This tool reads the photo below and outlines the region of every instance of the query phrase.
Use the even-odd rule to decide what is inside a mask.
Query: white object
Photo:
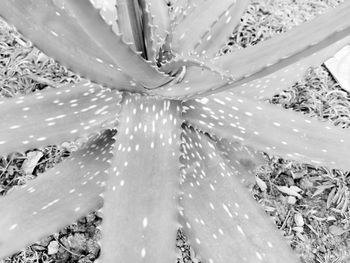
[[[342,88],[350,92],[350,45],[347,45],[339,51],[331,58],[326,61],[325,64],[333,76],[338,82]]]

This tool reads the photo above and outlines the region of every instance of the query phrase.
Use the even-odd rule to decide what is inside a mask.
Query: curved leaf
[[[233,30],[235,29],[238,24],[243,13],[246,9],[248,5],[249,1],[247,0],[236,0],[232,1],[231,0],[231,4],[227,9],[223,9],[221,14],[219,16],[213,23],[210,27],[208,31],[203,35],[200,42],[195,49],[198,54],[202,54],[206,57],[214,57],[232,34]]]
[[[102,199],[99,195],[103,192],[108,169],[110,160],[112,156],[111,151],[114,143],[113,136],[113,132],[107,131],[90,142],[86,148],[73,153],[69,158],[64,161],[37,178],[29,182],[24,186],[9,193],[7,196],[0,198],[0,209],[1,213],[0,222],[1,235],[0,236],[0,257],[4,257],[45,236],[59,230],[59,229],[98,208],[102,206]]]
[[[182,214],[183,226],[191,241],[191,245],[197,249],[203,263],[245,262],[250,263],[263,262],[270,263],[291,262],[295,263],[299,261],[287,244],[263,211],[241,183],[222,158],[213,141],[210,141],[206,135],[187,129],[184,134],[183,156],[182,161],[183,167],[182,171],[183,181],[181,185],[184,193],[181,202],[184,210]],[[244,173],[240,177],[245,176],[244,167],[239,168]]]
[[[178,99],[185,100],[196,96],[203,93],[208,93],[213,92],[220,87],[224,86],[228,83],[228,79],[221,76],[216,72],[201,68],[202,67],[193,66],[187,67],[185,66],[181,67],[178,73],[176,78],[171,82],[157,89],[152,90],[152,93],[161,96],[171,99]]]
[[[68,14],[66,10],[58,7],[60,0],[29,0],[24,2],[20,0],[5,0],[0,2],[0,15],[8,22],[15,25],[17,29],[32,41],[40,50],[56,59],[63,65],[71,69],[82,76],[86,76],[90,80],[116,88],[127,90],[141,90],[141,87],[135,88],[136,84],[131,77],[117,70],[117,67],[109,57],[107,53],[99,47],[93,39],[83,31],[77,20]]]
[[[114,63],[116,63],[121,70],[129,75],[134,77],[139,83],[148,88],[155,88],[162,85],[171,80],[170,77],[158,71],[156,67],[153,66],[136,53],[126,44],[122,40],[121,36],[118,36],[112,32],[111,28],[107,27],[106,25],[94,7],[87,0],[64,0],[65,6],[73,16],[75,16],[85,32],[94,40],[99,47],[101,49],[108,54]]]
[[[310,67],[315,67],[320,65],[330,58],[339,50],[350,42],[350,36],[349,36],[331,44],[332,40],[329,43],[325,42],[325,47],[304,57],[303,52],[296,62],[287,66],[283,61],[267,69],[229,85],[225,85],[215,91],[217,91],[229,89],[238,94],[248,97],[261,100],[264,99],[269,98],[294,84],[302,78]]]
[[[235,81],[240,81],[246,78],[251,77],[255,78],[265,76],[290,65],[305,57],[311,56],[315,53],[331,45],[348,37],[350,33],[350,22],[348,18],[350,11],[350,2],[346,1],[328,12],[287,32],[253,46],[214,59],[213,63],[227,71],[227,75]]]
[[[175,52],[185,55],[197,52],[195,51],[201,44],[203,39],[208,38],[211,33],[212,27],[214,27],[218,21],[222,18],[229,21],[232,19],[236,21],[236,17],[230,17],[230,13],[227,13],[227,10],[231,9],[232,5],[235,5],[236,1],[234,0],[208,1],[202,1],[194,1],[193,5],[195,6],[194,10],[187,15],[180,23],[176,25],[172,34],[172,47]]]
[[[146,57],[146,51],[144,41],[144,36],[142,30],[142,15],[140,11],[140,5],[138,1],[132,0],[116,0],[118,15],[118,23],[120,30],[120,32],[123,36],[123,40],[131,46],[133,50],[134,50],[144,57]]]
[[[52,89],[17,98],[0,100],[0,107],[2,114],[2,121],[0,125],[0,154],[6,154],[16,151],[20,151],[55,144],[88,136],[93,133],[99,132],[101,128],[115,125],[120,108],[121,94],[116,91],[110,91],[103,89],[98,85],[85,81],[74,84],[67,84],[58,89]]]
[[[238,141],[246,145],[265,152],[302,162],[307,162],[316,165],[324,165],[334,168],[349,169],[349,162],[350,132],[346,130],[336,127],[329,123],[321,122],[317,120],[295,112],[291,110],[286,110],[281,107],[239,96],[231,92],[225,92],[202,99],[198,99],[194,101],[186,101],[183,106],[188,108],[183,115],[184,119],[196,127],[204,131],[211,133],[220,138],[224,138]]]

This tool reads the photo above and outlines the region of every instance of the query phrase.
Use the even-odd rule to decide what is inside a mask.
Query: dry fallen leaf
[[[38,163],[38,161],[42,158],[43,154],[41,151],[31,151],[26,154],[26,158],[22,165],[22,167],[23,171],[27,174],[32,174],[34,169]]]
[[[265,182],[257,176],[255,177],[256,181],[256,182],[259,187],[261,191],[265,192],[267,188],[267,186]]]
[[[303,197],[299,194],[299,193],[292,189],[286,186],[276,186],[277,189],[283,193],[288,194],[286,195],[294,196],[300,199]]]

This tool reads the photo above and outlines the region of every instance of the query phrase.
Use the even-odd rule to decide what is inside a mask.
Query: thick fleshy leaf
[[[342,6],[310,22],[306,23],[306,30],[304,30],[304,25],[259,44],[215,59],[210,63],[206,65],[206,60],[202,61],[203,67],[201,68],[194,64],[189,67],[183,77],[183,81],[178,83],[174,81],[156,91],[157,94],[171,98],[186,98],[207,95],[223,90],[232,89],[235,93],[259,99],[269,97],[293,84],[301,78],[309,67],[319,65],[329,58],[335,53],[350,42],[350,22],[345,18],[350,11],[350,4],[345,2]],[[189,61],[195,61],[195,58],[189,58]],[[183,60],[184,65],[189,63]],[[321,31],[317,29],[324,26]],[[224,72],[228,70],[231,72]]]
[[[129,75],[134,77],[139,83],[148,88],[155,88],[164,84],[170,80],[170,77],[158,71],[156,67],[153,66],[136,53],[126,44],[122,41],[122,37],[115,34],[112,31],[106,24],[100,16],[97,10],[93,7],[89,1],[83,0],[64,0],[65,9],[68,9],[71,14],[76,17],[83,29],[97,44],[102,50],[108,54],[114,63],[116,63],[121,70]],[[134,7],[134,8],[136,12],[136,7]]]
[[[230,89],[232,92],[256,99],[268,98],[292,85],[303,77],[309,67],[318,66],[331,57],[339,50],[350,42],[350,36],[345,36],[338,41],[336,41],[332,38],[327,39],[319,45],[314,46],[302,52],[291,57],[290,60],[284,59],[275,64],[265,68],[258,72],[246,77],[244,77],[237,81],[232,81],[225,75],[224,71],[211,64],[206,65],[205,62],[202,68],[199,67],[200,63],[199,60],[196,65],[194,59],[186,62],[181,60],[171,64],[170,67],[181,68],[181,63],[186,64],[191,64],[191,66],[186,68],[185,74],[183,74],[183,80],[179,82],[174,81],[154,91],[157,94],[168,98],[185,99],[211,94]],[[170,70],[167,64],[166,70]]]
[[[141,90],[141,88],[132,87],[136,85],[132,78],[117,70],[117,67],[105,52],[97,45],[93,39],[83,31],[77,20],[68,14],[66,9],[61,9],[56,5],[61,5],[62,0],[29,0],[24,2],[20,0],[11,1],[9,0],[0,1],[0,15],[8,22],[15,25],[19,31],[27,37],[42,51],[58,60],[63,65],[71,69],[82,76],[86,76],[90,80],[116,88],[127,90]]]
[[[161,0],[142,0],[143,13],[144,35],[145,41],[147,48],[147,57],[149,61],[156,62],[159,51],[164,44],[170,30],[170,19],[167,6],[165,1]]]
[[[136,48],[134,42],[131,25],[130,22],[130,18],[128,10],[127,0],[116,0],[116,5],[118,17],[117,23],[118,25],[119,31],[123,36],[123,41],[127,43],[136,51]]]
[[[339,50],[350,42],[350,35],[332,44],[325,44],[324,48],[308,55],[310,56],[303,57],[303,55],[294,63],[285,67],[285,63],[277,64],[273,67],[269,68],[251,76],[243,79],[230,85],[223,86],[222,88],[216,89],[216,91],[229,89],[235,93],[256,99],[263,99],[270,98],[274,95],[291,86],[295,83],[303,78],[309,68],[319,66],[334,55]]]
[[[120,106],[121,94],[116,91],[110,91],[103,89],[98,85],[85,81],[75,84],[66,84],[62,87],[58,89],[52,89],[22,97],[0,100],[0,107],[2,114],[0,129],[0,154],[8,154],[14,151],[22,151],[32,148],[36,148],[81,138],[97,132],[104,127],[112,127],[116,124]]]
[[[52,233],[92,211],[102,206],[102,199],[99,195],[103,192],[104,188],[110,160],[112,156],[111,152],[114,141],[113,136],[114,132],[106,131],[100,136],[91,141],[85,148],[73,153],[70,157],[45,173],[32,181],[28,182],[25,186],[10,192],[7,196],[0,198],[0,227],[1,231],[0,240],[0,257],[8,256],[27,245],[38,240],[44,236]]]
[[[105,20],[107,24],[112,26],[113,30],[115,33],[119,33],[120,32],[120,28],[119,30],[117,22],[117,17],[116,0],[90,0],[95,7],[96,8],[100,9],[100,13],[101,17]]]
[[[223,9],[222,12],[216,20],[211,24],[209,29],[201,38],[200,43],[196,46],[195,51],[199,54],[203,55],[207,57],[212,57],[216,55],[221,47],[225,44],[235,28],[238,24],[243,13],[246,9],[248,5],[249,1],[247,0],[233,0],[230,5],[227,9]]]
[[[179,102],[130,95],[126,95],[123,99],[123,107],[120,124],[116,138],[115,157],[113,161],[108,181],[108,187],[105,196],[105,205],[103,209],[104,219],[102,227],[103,234],[102,247],[102,262],[150,262],[155,263],[172,262],[176,259],[175,252],[175,243],[177,227],[177,197],[178,192],[180,167],[179,163],[180,149],[180,134],[181,128],[180,115],[181,111]]]
[[[238,141],[255,149],[263,151],[286,158],[308,163],[327,166],[334,168],[349,169],[350,131],[333,126],[330,122],[321,122],[314,118],[310,118],[300,113],[284,109],[281,107],[239,96],[231,92],[224,92],[205,98],[185,102],[183,107],[187,107],[187,111],[183,115],[184,119],[195,127],[213,134],[219,138],[225,138]]]
[[[190,13],[190,9],[189,7],[191,0],[170,0],[172,1],[168,1],[168,2],[170,9],[170,14],[169,12],[171,23],[171,33],[175,27]]]
[[[164,41],[168,34],[170,29],[170,19],[168,11],[168,8],[165,2],[161,0],[144,0],[148,6],[150,14],[152,15],[153,19],[152,27],[153,25],[155,32],[156,33],[154,33],[158,40],[157,41],[158,43],[162,43]]]
[[[186,55],[191,53],[195,53],[196,48],[200,46],[203,38],[207,38],[211,33],[212,27],[222,18],[227,21],[231,15],[225,12],[230,9],[232,4],[235,4],[235,0],[207,1],[199,0],[194,1],[195,8],[175,27],[173,32],[172,41],[172,47],[175,52]],[[237,19],[235,18],[231,17],[231,19]]]
[[[226,78],[223,78],[216,72],[204,69],[200,67],[193,66],[189,67],[184,66],[179,68],[176,78],[170,83],[152,91],[152,93],[161,96],[168,98],[175,99],[186,99],[197,96],[199,94],[206,93],[210,93],[219,88],[226,85],[230,81]]]
[[[216,147],[215,142],[210,140],[207,135],[199,133],[190,129],[185,129],[184,137],[183,156],[182,160],[183,166],[183,181],[181,185],[184,193],[180,201],[183,207],[182,217],[184,230],[189,237],[192,245],[196,250],[203,263],[245,262],[249,263],[264,262],[268,263],[293,262],[300,262],[287,245],[287,241],[282,239],[282,234],[278,233],[276,229],[263,210],[249,194],[247,190],[241,183],[239,179],[225,162]],[[239,177],[245,176],[244,167],[240,167],[243,174]]]
[[[138,1],[132,0],[116,0],[118,15],[118,23],[120,30],[120,32],[123,36],[123,40],[127,43],[129,43],[133,50],[139,52],[144,58],[146,53],[146,49],[144,43],[142,29],[142,15],[140,11],[140,6]]]
[[[228,75],[236,81],[248,77],[261,71],[268,73],[292,64],[301,58],[309,56],[323,48],[347,37],[350,33],[350,21],[347,19],[350,13],[350,2],[346,1],[344,3],[324,14],[291,30],[286,33],[278,35],[273,38],[260,43],[258,45],[246,48],[217,58],[212,61],[224,70],[228,70]]]
[[[247,186],[250,186],[255,183],[255,169],[261,165],[266,164],[266,160],[261,152],[258,152],[255,150],[239,143],[239,142],[227,140],[228,139],[222,139],[217,142],[216,147],[220,152],[227,164],[231,169],[232,173],[241,181],[241,183]]]

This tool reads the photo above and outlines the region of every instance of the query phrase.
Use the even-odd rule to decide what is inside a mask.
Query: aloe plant
[[[249,1],[243,0],[199,1],[175,0],[168,7],[163,0],[116,1],[116,10],[100,9],[86,0],[2,0],[0,4],[0,15],[14,25],[42,51],[83,77],[81,83],[67,84],[27,96],[1,100],[0,151],[4,154],[72,140],[80,143],[81,147],[62,163],[49,170],[45,174],[0,199],[0,256],[6,256],[43,236],[53,232],[93,210],[100,209],[103,213],[101,262],[170,262],[175,260],[175,238],[177,229],[181,226],[204,262],[299,262],[298,258],[291,250],[273,225],[251,197],[242,183],[262,161],[260,151],[290,159],[335,168],[348,169],[350,138],[349,132],[327,123],[266,103],[263,99],[281,90],[300,78],[308,67],[320,64],[350,42],[350,2],[346,1],[327,13],[288,32],[254,46],[222,56],[218,52],[238,21]]]

